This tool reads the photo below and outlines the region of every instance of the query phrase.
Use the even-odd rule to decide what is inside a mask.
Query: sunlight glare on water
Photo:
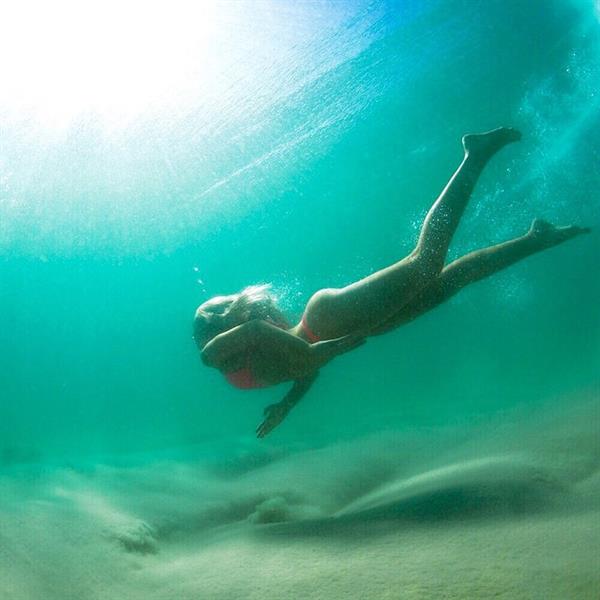
[[[345,4],[299,3],[276,7],[272,1],[208,2],[71,2],[63,0],[50,4],[31,2],[9,4],[0,28],[0,67],[4,74],[0,105],[5,153],[1,158],[0,205],[0,246],[18,245],[36,255],[79,252],[101,247],[109,253],[138,252],[157,246],[181,244],[183,236],[216,213],[218,219],[225,211],[241,214],[256,204],[252,192],[257,173],[268,168],[272,176],[285,176],[294,162],[288,159],[299,145],[333,130],[364,106],[380,86],[363,86],[358,95],[348,85],[331,97],[315,96],[305,114],[295,109],[304,90],[356,56],[378,36],[370,29],[381,11],[364,6],[362,1]],[[241,183],[243,195],[234,188]]]
[[[126,124],[145,111],[170,110],[186,104],[209,114],[225,110],[244,91],[261,90],[255,99],[260,104],[263,97],[290,90],[291,73],[303,70],[298,52],[318,35],[322,21],[330,27],[349,12],[345,8],[304,5],[276,10],[272,2],[232,2],[176,0],[172,3],[163,0],[120,2],[115,0],[79,2],[66,0],[50,3],[28,0],[7,3],[0,26],[0,64],[3,74],[3,85],[0,94],[0,110],[17,116],[35,116],[44,126],[63,129],[83,114],[97,116],[112,126]],[[337,56],[329,54],[322,60],[335,62]],[[281,79],[282,64],[289,73]]]
[[[10,2],[3,14],[0,39],[3,79],[0,101],[2,108],[15,112],[29,111],[46,126],[65,127],[83,113],[94,113],[107,120],[130,119],[146,109],[169,102],[175,93],[184,91],[192,75],[202,78],[202,85],[209,88],[221,55],[209,52],[220,29],[218,20],[228,5],[221,4],[219,15],[215,1],[191,2],[128,2],[106,1],[78,2],[66,0],[48,3],[34,1]]]

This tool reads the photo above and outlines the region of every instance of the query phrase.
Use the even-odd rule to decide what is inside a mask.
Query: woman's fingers
[[[273,405],[270,405],[265,408],[264,412],[265,418],[258,426],[256,430],[257,437],[262,438],[266,436],[273,428],[274,424],[271,423],[273,415]]]
[[[256,432],[258,438],[262,438],[266,436],[278,423],[269,422],[269,419],[267,418],[257,427]]]
[[[277,426],[281,423],[289,411],[289,408],[284,405],[279,403],[270,405],[265,408],[265,418],[261,424],[257,427],[256,431],[257,437],[261,438],[265,436]]]
[[[266,425],[266,419],[265,419],[257,426],[256,431],[258,437],[262,437],[265,433]]]

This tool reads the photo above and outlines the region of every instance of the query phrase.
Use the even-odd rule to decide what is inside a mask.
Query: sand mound
[[[522,463],[512,457],[491,457],[462,462],[431,470],[413,477],[389,483],[373,492],[353,502],[337,513],[337,517],[361,516],[427,519],[444,519],[486,514],[515,514],[539,509],[567,495],[567,488],[549,474],[538,468]]]
[[[509,420],[460,431],[456,427],[424,432],[388,432],[321,448],[282,452],[245,443],[214,453],[202,449],[112,462],[95,460],[69,467],[45,464],[7,467],[0,473],[0,597],[12,600],[94,600],[118,598],[125,600],[259,599],[416,598],[597,599],[600,589],[600,479],[596,404],[578,410],[573,402],[567,412]]]

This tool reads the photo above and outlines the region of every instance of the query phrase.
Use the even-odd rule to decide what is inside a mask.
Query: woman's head
[[[253,319],[261,319],[269,321],[280,327],[285,327],[289,326],[281,311],[277,308],[275,300],[269,292],[270,286],[265,284],[247,287],[237,294],[214,297],[200,305],[196,311],[194,319],[194,338],[198,347],[202,348],[215,336],[236,326]]]

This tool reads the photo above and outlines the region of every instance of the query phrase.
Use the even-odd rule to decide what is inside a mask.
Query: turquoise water
[[[600,14],[592,0],[450,0],[356,2],[215,3],[209,44],[195,45],[202,31],[186,25],[186,8],[163,28],[182,29],[180,44],[162,65],[160,35],[148,66],[142,57],[124,58],[132,82],[102,78],[102,96],[92,60],[53,80],[63,86],[84,69],[81,97],[69,88],[69,100],[60,97],[50,78],[33,95],[0,97],[0,459],[5,468],[26,464],[94,463],[142,452],[147,459],[180,448],[226,456],[234,447],[283,452],[322,447],[385,431],[427,432],[433,427],[478,426],[513,410],[528,412],[597,396],[600,369],[599,189],[600,75]],[[434,312],[329,364],[310,394],[266,441],[253,440],[264,406],[280,399],[287,386],[246,393],[229,387],[218,373],[201,365],[190,334],[194,308],[212,295],[234,292],[251,283],[271,282],[287,314],[296,318],[314,290],[346,284],[403,257],[413,246],[422,217],[461,159],[460,135],[509,124],[523,131],[523,142],[505,149],[486,170],[451,248],[451,257],[525,233],[533,217],[594,227],[594,233],[537,255],[465,291]],[[112,84],[143,90],[155,103],[120,105]],[[163,77],[178,64],[183,70],[158,91],[135,79],[136,69]],[[49,107],[39,107],[46,84]]]
[[[81,114],[59,134],[30,119],[5,118],[3,125],[1,212],[2,276],[2,437],[6,454],[104,451],[161,446],[252,434],[261,406],[280,396],[283,389],[246,394],[227,387],[216,373],[201,369],[189,334],[194,306],[213,294],[230,293],[253,282],[272,282],[289,314],[297,316],[308,297],[319,288],[342,285],[401,258],[410,249],[424,213],[458,163],[460,134],[508,123],[523,129],[525,141],[497,158],[488,169],[458,233],[450,256],[523,233],[535,215],[561,223],[599,223],[597,139],[599,102],[594,82],[600,70],[600,25],[591,2],[467,2],[306,4],[236,13],[252,31],[269,11],[271,31],[258,31],[256,45],[268,36],[276,51],[244,56],[252,71],[239,64],[221,76],[230,79],[215,122],[203,107],[202,84],[191,92],[196,104],[156,115],[140,115],[126,127],[110,130],[93,114]],[[594,235],[536,256],[491,280],[473,286],[443,308],[331,365],[316,389],[273,440],[273,444],[351,435],[393,424],[464,418],[585,388],[596,383],[599,363],[598,242]]]

